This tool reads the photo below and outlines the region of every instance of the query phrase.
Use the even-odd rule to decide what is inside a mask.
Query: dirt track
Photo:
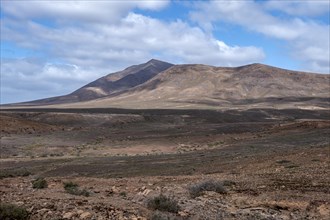
[[[0,181],[0,190],[2,201],[15,203],[27,207],[31,213],[31,219],[63,219],[67,213],[72,213],[71,219],[81,219],[81,211],[90,213],[90,219],[149,219],[157,214],[146,207],[147,200],[161,193],[172,196],[179,201],[181,212],[174,214],[164,213],[159,215],[180,219],[327,219],[330,215],[329,181],[330,131],[329,112],[325,111],[256,109],[258,110],[239,111],[157,110],[144,111],[140,110],[74,110],[2,112],[1,117],[1,133],[1,173],[3,177],[19,175],[24,171],[29,171],[31,176],[4,178]],[[210,179],[221,181],[227,180],[232,181],[233,185],[226,187],[227,193],[223,195],[213,192],[207,192],[198,198],[190,198],[188,191],[189,186]],[[75,196],[65,193],[63,189],[63,181],[72,180],[92,192],[90,197]],[[38,190],[31,188],[31,181],[37,177],[45,177],[49,185],[47,189]]]

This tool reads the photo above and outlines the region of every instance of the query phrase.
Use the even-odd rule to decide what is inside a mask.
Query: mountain
[[[67,95],[50,98],[43,99],[30,102],[20,103],[26,105],[45,105],[67,103],[72,103],[91,100],[99,98],[108,96],[112,94],[122,92],[139,85],[145,82],[154,77],[159,73],[173,66],[173,64],[153,59],[146,63],[129,67],[121,71],[109,74],[94,81],[90,83]]]
[[[40,100],[32,103],[37,105],[58,104],[54,107],[73,108],[106,108],[110,107],[125,108],[214,108],[218,109],[227,108],[270,108],[323,108],[328,108],[330,101],[330,75],[293,71],[260,64],[252,64],[239,67],[219,67],[197,64],[174,65],[156,60],[152,60],[147,63],[130,67],[122,71],[108,75],[88,84],[66,96]]]
[[[232,108],[245,106],[250,107],[311,108],[326,108],[329,106],[330,86],[330,78],[328,74],[320,74],[292,71],[278,68],[261,64],[253,64],[244,66],[231,68],[227,67],[218,67],[203,65],[176,65],[160,73],[156,76],[146,82],[115,96],[78,103],[67,107],[108,107],[131,108],[223,108]]]

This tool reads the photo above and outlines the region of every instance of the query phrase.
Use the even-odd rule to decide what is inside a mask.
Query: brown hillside
[[[246,66],[231,68],[216,67],[203,65],[176,65],[162,72],[155,77],[144,83],[121,94],[114,94],[113,96],[87,102],[78,103],[71,107],[100,107],[149,108],[195,108],[211,106],[220,108],[225,106],[242,105],[260,103],[268,107],[279,104],[284,107],[292,107],[296,105],[307,108],[311,105],[313,106],[326,107],[326,104],[319,105],[319,102],[328,102],[329,94],[329,75],[291,71],[260,64],[252,64]],[[282,105],[289,103],[287,106]]]

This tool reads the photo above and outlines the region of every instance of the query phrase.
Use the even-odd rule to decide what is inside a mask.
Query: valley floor
[[[70,110],[2,111],[0,115],[1,129],[1,164],[0,195],[2,204],[9,203],[24,207],[30,214],[30,219],[275,219],[328,219],[330,215],[329,177],[330,141],[330,124],[328,111],[254,109],[242,111],[152,110],[154,111],[132,110],[85,111],[74,112]],[[173,212],[153,210],[149,201],[160,195],[164,195],[177,203],[180,209]],[[70,181],[79,185],[79,189],[88,192],[89,196],[69,194],[64,188],[64,184]],[[33,188],[32,182],[37,178],[45,178],[49,187],[42,189]],[[211,189],[204,186],[211,183],[219,186],[221,190]],[[200,194],[195,195],[196,188]]]

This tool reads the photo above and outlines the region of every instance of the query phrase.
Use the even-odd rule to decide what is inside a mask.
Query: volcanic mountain
[[[90,83],[67,95],[50,98],[43,99],[30,102],[23,103],[21,104],[28,105],[50,105],[64,103],[72,103],[91,100],[99,98],[108,96],[112,94],[122,92],[139,85],[147,81],[155,76],[159,73],[173,66],[172,64],[153,59],[146,63],[138,65],[134,65],[127,68],[121,71],[109,74],[94,81]]]
[[[144,64],[130,67],[122,71],[105,76],[85,86],[66,96],[58,97],[26,103],[30,105],[40,105],[66,103],[55,107],[72,108],[104,108],[108,107],[129,108],[240,108],[262,107],[281,108],[329,108],[330,75],[292,71],[261,64],[252,64],[239,67],[217,67],[198,64],[174,65],[156,60],[152,60]]]

